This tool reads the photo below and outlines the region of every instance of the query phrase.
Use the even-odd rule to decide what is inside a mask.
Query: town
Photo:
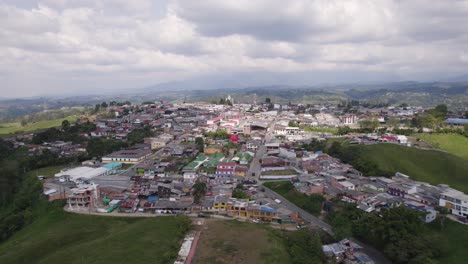
[[[452,220],[464,223],[468,221],[468,195],[446,184],[435,185],[415,180],[409,175],[396,171],[393,175],[380,175],[364,176],[362,172],[332,155],[325,153],[323,148],[327,142],[347,142],[352,145],[391,144],[404,146],[408,148],[420,147],[420,140],[411,139],[407,132],[415,130],[409,126],[420,113],[424,113],[428,109],[403,105],[399,107],[361,107],[356,111],[352,105],[326,105],[274,104],[267,98],[264,103],[240,104],[228,95],[217,104],[199,102],[193,103],[146,102],[142,104],[102,103],[100,114],[93,117],[83,117],[74,124],[65,121],[57,133],[72,131],[74,126],[84,126],[89,128],[76,132],[76,136],[88,140],[47,140],[55,136],[29,134],[8,138],[17,147],[27,147],[29,155],[39,155],[45,152],[54,153],[58,157],[75,161],[73,166],[66,166],[51,177],[36,175],[43,183],[43,193],[49,200],[66,199],[65,211],[85,214],[133,216],[156,216],[183,214],[197,218],[222,217],[255,223],[270,223],[278,228],[295,230],[306,227],[316,228],[333,235],[332,227],[320,216],[330,202],[337,199],[370,214],[377,214],[383,209],[402,206],[417,212],[425,223],[433,222],[439,213],[438,207],[446,207]],[[357,243],[346,239],[338,243],[323,246],[324,253],[336,260],[357,263],[373,263],[372,258],[364,253]],[[321,198],[316,215],[300,208],[269,187],[276,182],[289,182],[296,192]],[[99,145],[100,139],[110,139],[114,142],[125,142],[126,146],[107,149],[94,157],[76,163],[90,148],[90,144]],[[454,115],[445,120],[446,126],[463,128],[467,120]],[[430,132],[430,125],[424,125],[424,132]]]

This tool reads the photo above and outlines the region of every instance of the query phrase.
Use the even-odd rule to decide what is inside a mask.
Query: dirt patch
[[[217,263],[221,264],[228,263],[244,263],[248,264],[265,263],[288,263],[289,257],[285,249],[281,239],[277,232],[267,227],[262,225],[233,221],[211,220],[207,220],[201,234],[192,263],[204,264],[207,263]]]

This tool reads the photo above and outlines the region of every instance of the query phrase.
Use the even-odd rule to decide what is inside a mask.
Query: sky
[[[130,0],[0,0],[0,97],[22,97],[60,94],[116,93],[163,83],[197,80],[209,81],[211,78],[227,82],[245,79],[245,85],[302,84],[335,83],[371,81],[430,80],[468,74],[468,1],[446,0],[243,0]]]

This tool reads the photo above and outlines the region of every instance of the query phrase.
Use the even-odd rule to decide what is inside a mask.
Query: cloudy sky
[[[111,92],[182,80],[215,78],[221,76],[240,78],[244,75],[254,80],[257,73],[262,84],[275,84],[283,79],[268,76],[290,76],[283,80],[300,79],[306,83],[363,81],[374,80],[430,80],[468,74],[468,1],[444,0],[339,0],[159,0],[0,0],[0,97],[29,96],[50,94],[93,93],[100,91]]]

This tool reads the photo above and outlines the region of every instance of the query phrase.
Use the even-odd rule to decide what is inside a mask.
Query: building
[[[247,150],[255,151],[261,146],[262,142],[260,139],[256,139],[252,140],[249,140],[246,145]]]
[[[429,206],[413,201],[406,201],[403,203],[405,207],[422,212],[423,214],[421,217],[424,222],[429,223],[435,220],[437,215],[437,211],[433,208]]]
[[[443,206],[449,209],[450,213],[454,215],[460,216],[465,218],[468,219],[468,195],[467,195],[462,192],[453,189],[446,192],[441,193],[441,195],[439,201],[439,206]]]
[[[145,138],[144,141],[144,143],[152,145],[151,146],[151,148],[152,150],[161,148],[165,146],[170,140],[166,138]]]
[[[65,169],[53,176],[61,182],[70,181],[76,182],[81,179],[82,180],[88,180],[97,177],[105,175],[112,171],[111,170],[105,167],[100,167],[96,168],[85,166],[79,166],[81,167],[77,167],[70,169]]]
[[[124,150],[120,150],[103,157],[102,160],[103,163],[118,162],[129,164],[134,164],[138,163],[142,161],[151,155],[151,151],[150,150],[140,149],[128,149]]]
[[[71,193],[67,197],[67,206],[71,209],[90,209],[95,203],[99,198],[99,190],[98,185],[94,184],[83,184],[71,189]]]
[[[344,125],[353,125],[357,124],[358,119],[356,115],[354,114],[347,114],[342,116],[342,120]]]
[[[219,162],[217,166],[216,172],[216,176],[219,177],[230,177],[234,175],[236,164],[235,162]]]

